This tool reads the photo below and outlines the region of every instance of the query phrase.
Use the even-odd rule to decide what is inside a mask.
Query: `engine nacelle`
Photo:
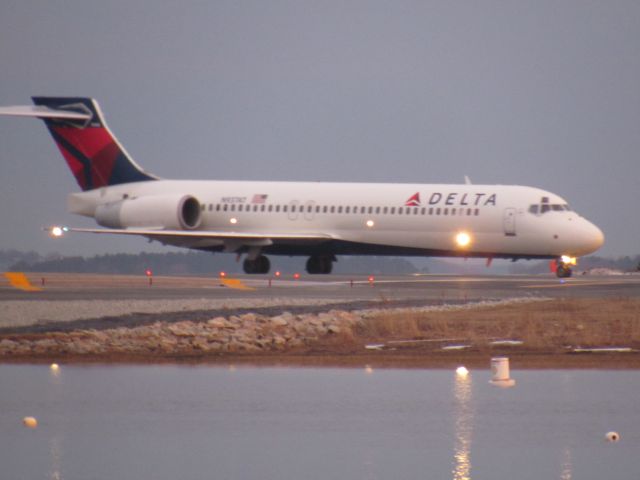
[[[194,230],[201,224],[201,203],[191,195],[154,195],[135,198],[125,199],[100,205],[95,209],[95,218],[98,224],[111,228],[154,228]]]

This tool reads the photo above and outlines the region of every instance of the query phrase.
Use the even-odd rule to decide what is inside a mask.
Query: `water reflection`
[[[563,480],[571,480],[572,476],[572,466],[571,451],[569,447],[565,447],[563,451],[563,456],[562,469],[560,479]]]
[[[453,480],[469,480],[471,467],[470,456],[471,437],[473,425],[472,390],[471,391],[472,384],[471,375],[463,375],[457,374],[455,378],[454,391],[454,457]]]
[[[51,460],[50,477],[51,480],[62,480],[63,478],[61,472],[62,448],[62,437],[59,435],[57,435],[52,437],[49,443],[50,456]]]

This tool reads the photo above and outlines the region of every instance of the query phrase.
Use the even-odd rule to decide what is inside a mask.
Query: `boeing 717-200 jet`
[[[33,97],[34,106],[0,107],[0,114],[33,117],[43,119],[82,191],[68,196],[69,212],[94,218],[102,228],[51,227],[50,232],[55,235],[73,231],[101,234],[139,235],[169,245],[214,252],[227,252],[245,256],[243,267],[246,273],[268,273],[270,269],[269,255],[308,256],[306,271],[312,274],[329,274],[337,255],[381,255],[474,257],[518,259],[550,259],[558,277],[570,277],[575,258],[595,251],[605,242],[601,230],[571,209],[566,201],[554,193],[531,187],[508,185],[361,183],[175,180],[162,179],[146,172],[131,158],[108,128],[97,101],[89,98]]]

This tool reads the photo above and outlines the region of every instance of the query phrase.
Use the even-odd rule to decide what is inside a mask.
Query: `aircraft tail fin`
[[[89,190],[106,186],[157,179],[157,177],[147,173],[135,163],[108,128],[98,104],[94,99],[77,97],[32,97],[35,106],[0,107],[0,115],[8,115],[34,117],[43,120],[82,190]]]

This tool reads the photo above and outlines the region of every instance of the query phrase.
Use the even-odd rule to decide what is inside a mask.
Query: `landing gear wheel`
[[[306,264],[306,269],[309,274],[330,274],[332,270],[333,258],[329,256],[311,256],[308,260]]]
[[[556,270],[556,274],[558,278],[567,278],[572,276],[572,269],[569,267],[565,265],[561,264],[559,264]]]
[[[250,274],[265,274],[269,272],[270,268],[270,261],[265,255],[261,255],[253,260],[246,258],[243,263],[243,269],[245,273]]]

